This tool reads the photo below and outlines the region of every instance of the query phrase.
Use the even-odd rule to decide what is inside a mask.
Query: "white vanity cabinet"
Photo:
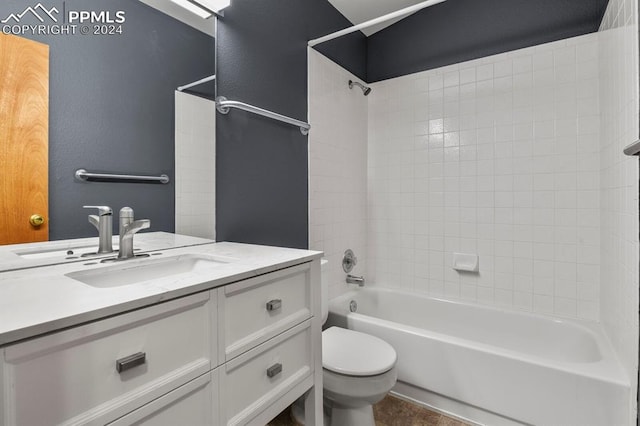
[[[319,421],[321,408],[321,385],[319,302],[319,261],[314,261],[278,270],[126,313],[16,343],[2,348],[0,415],[2,426],[67,424],[114,425],[263,425],[311,388],[307,406],[312,409],[308,424]]]

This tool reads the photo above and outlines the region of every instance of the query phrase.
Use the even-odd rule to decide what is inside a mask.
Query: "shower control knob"
[[[342,262],[342,266],[345,273],[350,273],[357,264],[357,258],[354,253],[351,249],[347,249],[344,254],[344,256]]]

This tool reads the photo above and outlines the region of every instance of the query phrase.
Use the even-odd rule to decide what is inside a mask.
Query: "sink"
[[[146,258],[142,260],[131,260],[123,261],[107,267],[69,273],[65,276],[91,286],[101,288],[109,288],[130,285],[141,282],[177,276],[183,274],[205,271],[229,263],[229,259],[222,259],[212,256],[192,254],[185,254],[176,256],[157,258]]]
[[[97,250],[97,246],[94,244],[87,245],[59,248],[52,248],[50,247],[38,249],[31,249],[15,250],[14,253],[24,259],[34,260],[43,259],[60,258],[64,259],[71,258],[79,258],[84,255],[95,254]],[[116,246],[113,250],[117,250]]]

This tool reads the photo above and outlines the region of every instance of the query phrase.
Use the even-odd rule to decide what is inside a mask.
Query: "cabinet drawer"
[[[81,326],[4,348],[3,370],[5,385],[5,425],[103,424],[115,419],[211,370],[211,337],[209,292],[205,292]],[[144,362],[140,359],[122,363],[120,373],[116,368],[116,360],[122,360],[131,355],[145,353]]]
[[[311,264],[307,263],[231,284],[219,289],[218,302],[218,328],[222,343],[220,347],[224,351],[223,358],[229,360],[277,335],[282,332],[312,317]]]
[[[273,339],[261,345],[225,364],[221,369],[220,375],[221,391],[220,409],[221,413],[221,425],[243,425],[248,423],[262,412],[267,409],[288,391],[311,376],[313,369],[311,346],[311,320],[307,320]]]
[[[109,424],[109,426],[126,426],[135,425],[156,426],[197,425],[214,425],[218,415],[217,405],[218,399],[217,392],[218,386],[217,369],[199,377],[155,400]]]

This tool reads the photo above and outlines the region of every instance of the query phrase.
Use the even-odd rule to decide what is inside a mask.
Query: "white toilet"
[[[395,384],[397,378],[396,365],[397,355],[393,347],[382,339],[363,333],[337,327],[331,327],[322,332],[323,389],[325,412],[325,425],[336,426],[375,426],[372,405],[382,400]],[[328,317],[328,281],[327,260],[322,260],[321,275],[322,289],[321,300],[323,325]],[[303,405],[300,399],[293,411],[298,423],[304,417],[301,412]]]

